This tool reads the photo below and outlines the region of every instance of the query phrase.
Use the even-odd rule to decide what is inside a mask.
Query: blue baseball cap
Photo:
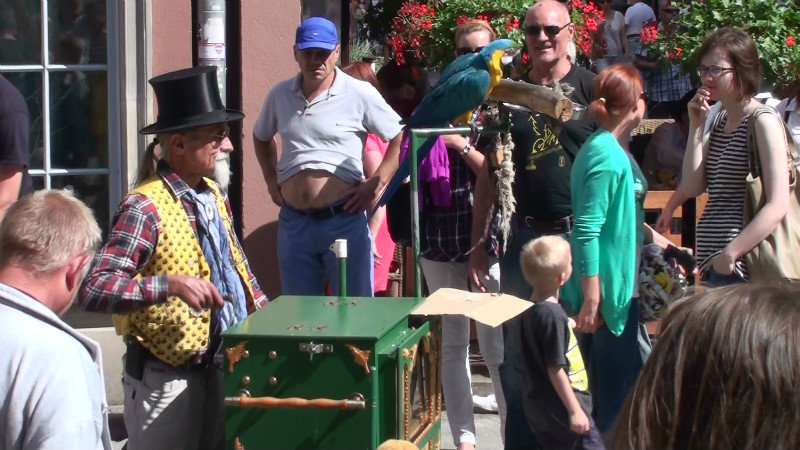
[[[322,17],[311,17],[301,22],[296,31],[296,37],[295,42],[297,49],[302,50],[310,48],[319,48],[327,50],[334,50],[338,42],[337,31],[335,25],[327,19]]]

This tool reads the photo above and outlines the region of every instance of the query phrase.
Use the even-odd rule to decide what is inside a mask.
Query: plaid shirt
[[[149,198],[140,194],[129,194],[121,202],[116,213],[108,240],[95,257],[91,267],[80,289],[77,301],[82,310],[118,314],[132,312],[168,300],[168,287],[166,274],[133,279],[148,262],[153,253],[160,232],[160,221],[156,207]],[[179,198],[189,218],[192,228],[196,233],[196,206],[189,195],[190,188],[163,160],[158,163],[157,172],[174,197]],[[268,301],[245,259],[249,281],[253,287],[256,309],[264,306]],[[244,253],[235,235],[232,244],[237,246],[244,257]],[[226,199],[227,214],[231,216],[230,207]]]
[[[646,93],[649,101],[656,102],[678,101],[688,92],[692,89],[691,81],[689,76],[683,72],[680,64],[667,63],[666,65],[660,65],[658,69],[651,71],[644,72],[644,80]],[[635,54],[649,59],[648,57],[648,50],[642,46]],[[658,33],[664,33],[663,24],[660,23],[658,27]]]
[[[420,187],[424,190],[424,204],[421,210],[422,224],[420,240],[421,256],[430,260],[444,262],[465,262],[468,258],[467,254],[471,248],[471,235],[473,204],[473,189],[475,181],[475,176],[457,150],[448,148],[448,155],[450,166],[451,206],[447,207],[437,207],[433,205],[430,194],[424,185]],[[491,256],[497,256],[499,247],[498,238],[499,213],[494,215],[487,242],[487,253]]]

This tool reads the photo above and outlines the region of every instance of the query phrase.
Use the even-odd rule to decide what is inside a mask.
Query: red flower
[[[522,63],[525,64],[530,60],[529,55],[526,53],[522,53],[521,60]]]
[[[651,22],[643,28],[641,32],[641,36],[642,42],[648,44],[652,43],[656,40],[658,36],[658,32],[655,23]]]
[[[515,27],[513,27],[511,22],[507,22],[505,25],[505,28],[507,32],[509,32]]]
[[[456,19],[456,23],[457,25],[461,25],[467,21],[468,19],[469,21],[469,17],[465,15],[459,15]]]
[[[587,18],[585,22],[586,28],[590,31],[595,31],[598,29],[598,25],[597,21],[593,18]]]
[[[786,39],[786,45],[789,47],[793,47],[795,44],[795,40],[793,35],[789,35]]]

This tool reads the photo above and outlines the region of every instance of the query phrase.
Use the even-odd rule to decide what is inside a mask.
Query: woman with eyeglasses
[[[756,151],[761,170],[766,202],[749,224],[743,224],[743,205],[745,201],[746,177],[749,171],[749,151],[747,145],[748,122],[760,103],[752,97],[759,91],[761,72],[759,57],[752,38],[738,28],[726,27],[715,31],[706,37],[698,51],[698,72],[702,85],[688,105],[690,124],[680,189],[691,198],[708,191],[710,197],[698,224],[696,235],[698,261],[707,261],[707,282],[711,285],[727,285],[747,279],[747,269],[740,259],[773,231],[788,211],[789,201],[789,184],[785,138],[780,116],[771,113],[755,116],[754,128],[757,146]],[[722,106],[714,117],[707,118],[712,123],[708,139],[704,139],[703,130],[709,111],[711,101],[718,101]]]
[[[599,3],[603,12],[605,19],[599,22],[598,31],[598,36],[602,36],[605,42],[605,55],[595,61],[596,68],[598,72],[613,64],[621,63],[629,59],[627,35],[625,20],[623,14],[612,7],[612,0],[600,0]]]
[[[562,301],[573,311],[578,311],[575,330],[584,333],[581,339],[581,350],[586,361],[597,427],[602,433],[610,429],[629,390],[633,385],[643,364],[638,338],[638,304],[632,300],[637,274],[637,253],[644,238],[642,203],[648,186],[644,176],[627,151],[632,130],[641,122],[646,110],[641,77],[633,65],[617,64],[602,70],[594,80],[593,100],[589,106],[589,116],[600,128],[586,140],[578,153],[571,169],[571,196],[574,224],[570,238],[573,260],[573,275],[562,290]]]

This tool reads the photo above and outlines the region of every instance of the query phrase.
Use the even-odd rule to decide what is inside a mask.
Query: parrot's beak
[[[500,57],[500,61],[502,66],[506,66],[512,63],[514,58],[519,54],[519,50],[515,48],[511,47],[502,52],[502,54]]]
[[[520,51],[513,47],[510,47],[504,50],[496,50],[493,54],[491,59],[495,61],[499,61],[500,66],[506,66],[512,63],[514,58]]]

